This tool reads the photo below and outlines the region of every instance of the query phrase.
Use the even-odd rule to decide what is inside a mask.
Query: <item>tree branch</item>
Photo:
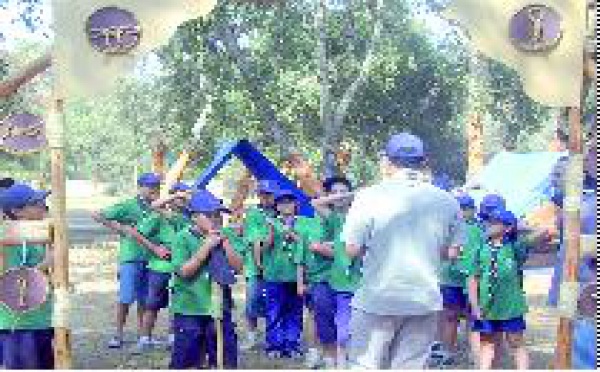
[[[33,62],[23,70],[15,75],[0,83],[0,98],[7,98],[16,93],[20,87],[33,79],[48,68],[51,64],[51,54],[49,50],[47,53]]]

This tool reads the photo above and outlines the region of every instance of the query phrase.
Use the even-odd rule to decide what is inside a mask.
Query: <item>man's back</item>
[[[459,214],[459,206],[455,199],[448,193],[428,184],[403,178],[393,178],[382,182],[359,193],[351,210],[346,229],[346,237],[353,241],[357,237],[362,236],[360,243],[367,247],[363,263],[363,283],[355,295],[354,306],[370,313],[385,315],[419,315],[441,310],[441,300],[438,283],[441,250],[448,246],[461,243],[463,231]]]

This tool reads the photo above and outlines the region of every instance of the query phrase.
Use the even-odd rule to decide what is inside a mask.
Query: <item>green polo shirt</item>
[[[321,218],[302,218],[297,221],[296,225],[296,229],[302,240],[297,245],[295,261],[296,265],[303,265],[306,269],[306,278],[309,283],[317,283],[328,282],[330,274],[333,258],[324,256],[310,251],[310,244],[323,241],[324,233],[323,222]]]
[[[311,229],[314,224],[309,218],[297,216],[292,229],[299,236],[300,240],[296,242],[289,242],[284,239],[286,230],[282,220],[278,218],[273,220],[274,239],[274,243],[272,247],[266,248],[262,251],[262,258],[264,269],[264,280],[271,282],[297,282],[297,262],[301,256],[301,251],[306,243],[306,233]]]
[[[108,220],[118,222],[118,223],[134,227],[138,227],[142,220],[146,218],[150,214],[151,210],[148,205],[136,197],[114,205],[102,211],[101,215]],[[140,245],[133,239],[127,236],[122,236],[120,240],[119,257],[119,262],[147,261],[151,253],[146,248]]]
[[[460,256],[457,259],[443,260],[441,266],[441,271],[440,284],[445,286],[460,287],[466,288],[466,276],[464,267],[466,262],[470,262],[471,261],[479,246],[484,242],[485,236],[484,232],[480,225],[474,220],[465,221],[465,232],[466,236],[465,243],[461,248]]]
[[[204,264],[192,278],[183,278],[178,275],[174,275],[173,284],[173,292],[171,306],[172,313],[182,315],[213,315],[211,282],[207,267],[207,262]],[[197,234],[194,234],[189,227],[181,231],[176,236],[172,254],[172,262],[174,269],[178,271],[202,246],[204,242],[203,238]]]
[[[253,248],[257,241],[265,241],[269,236],[269,225],[267,219],[269,217],[274,217],[274,212],[270,210],[266,210],[256,206],[255,207],[251,207],[246,210],[243,223],[244,239],[248,247],[244,254],[244,268],[245,278],[250,279],[256,277],[258,272],[254,258]]]
[[[138,225],[138,231],[152,242],[156,244],[162,245],[171,250],[173,246],[177,232],[189,227],[189,222],[182,214],[175,214],[168,216],[152,210]],[[169,273],[173,270],[171,261],[161,259],[152,252],[149,252],[149,259],[148,268],[156,272]]]
[[[509,243],[496,246],[489,242],[482,243],[468,264],[467,271],[468,276],[477,276],[479,283],[479,302],[485,320],[507,320],[524,315],[527,311],[526,297],[521,284],[521,267],[527,256],[527,243],[523,241]],[[497,269],[493,270],[495,265]]]
[[[52,295],[50,292],[46,302],[36,309],[25,313],[14,313],[0,303],[0,330],[39,330],[52,328]],[[46,246],[32,245],[30,246],[14,246],[0,247],[0,249],[4,249],[4,267],[3,271],[21,266],[34,267],[38,265],[44,260],[46,252]]]
[[[333,290],[340,292],[353,292],[358,288],[362,276],[359,259],[352,259],[347,253],[345,244],[341,239],[341,234],[345,220],[345,213],[333,212],[326,218],[324,218],[324,234],[325,242],[333,242],[334,257],[330,273],[329,283]]]

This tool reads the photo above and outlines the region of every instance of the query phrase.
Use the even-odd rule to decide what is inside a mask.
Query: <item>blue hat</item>
[[[456,198],[462,210],[463,209],[475,209],[475,200],[470,196],[466,194],[463,194],[456,197]]]
[[[162,180],[161,179],[160,175],[153,173],[144,173],[139,177],[137,182],[138,186],[143,187],[155,188],[160,186]]]
[[[435,176],[433,180],[433,185],[445,191],[450,191],[452,188],[452,182],[450,178],[447,174],[443,174],[441,175]]]
[[[16,209],[39,202],[45,201],[50,194],[50,191],[36,190],[25,184],[20,183],[16,183],[0,192],[0,207],[3,209]]]
[[[515,227],[517,223],[517,219],[515,215],[511,212],[501,208],[500,208],[491,212],[489,216],[490,220],[490,221],[494,221],[502,223],[504,225],[509,226],[514,225]]]
[[[169,191],[172,193],[181,192],[191,190],[191,186],[188,185],[182,182],[178,182],[174,184],[173,184]]]
[[[275,194],[279,189],[280,188],[278,182],[273,180],[262,180],[260,181],[259,181],[257,189],[259,194],[260,193],[264,193]]]
[[[506,207],[506,203],[505,199],[501,196],[497,194],[489,194],[485,195],[480,204],[480,209],[481,211],[489,214],[492,211],[499,208],[504,210]]]
[[[275,201],[276,203],[282,200],[286,199],[290,199],[297,200],[297,196],[296,195],[293,191],[284,189],[280,190],[275,194]]]
[[[392,160],[413,160],[425,157],[424,145],[422,141],[419,137],[406,133],[401,133],[392,136],[389,140],[385,148],[385,155]]]
[[[194,213],[211,213],[219,211],[225,212],[229,213],[229,209],[225,207],[222,203],[220,199],[216,198],[213,194],[206,190],[197,190],[192,196],[188,204],[187,208],[189,212]]]

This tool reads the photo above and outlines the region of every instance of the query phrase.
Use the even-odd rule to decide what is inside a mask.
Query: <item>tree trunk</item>
[[[470,59],[469,98],[469,106],[470,114],[468,115],[467,130],[467,178],[476,174],[483,168],[485,155],[484,144],[484,125],[483,120],[485,109],[485,83],[486,73],[484,63],[478,53],[473,51]]]
[[[370,22],[373,26],[372,36],[367,47],[367,51],[357,77],[347,88],[333,109],[334,105],[330,96],[330,82],[328,74],[328,61],[326,53],[326,0],[319,0],[319,10],[316,18],[319,35],[319,61],[321,81],[321,100],[325,96],[326,101],[321,103],[321,119],[324,126],[324,172],[326,177],[338,174],[342,172],[336,159],[342,139],[342,129],[347,116],[348,110],[357,93],[365,84],[375,61],[378,43],[381,37],[382,23],[381,13],[383,6],[383,0],[374,0],[369,2],[369,13]],[[349,12],[353,12],[353,2],[348,2]],[[321,75],[325,75],[325,81]],[[355,48],[350,48],[351,52]]]

